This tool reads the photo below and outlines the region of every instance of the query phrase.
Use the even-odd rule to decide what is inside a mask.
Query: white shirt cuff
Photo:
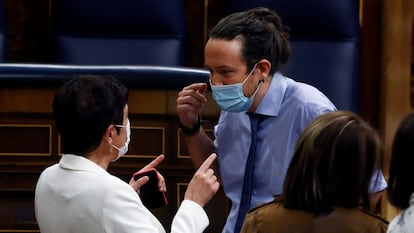
[[[200,205],[193,201],[189,200],[184,200],[178,210],[173,220],[171,230],[172,233],[185,232],[198,233],[198,232],[202,233],[207,227],[209,224],[209,220],[207,215],[204,209]]]

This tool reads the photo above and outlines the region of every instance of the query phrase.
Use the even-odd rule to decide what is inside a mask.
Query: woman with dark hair
[[[388,229],[390,233],[414,232],[414,193],[413,170],[412,166],[414,162],[413,145],[414,147],[414,112],[407,115],[401,122],[398,128],[393,142],[391,160],[389,174],[389,186],[387,190],[388,198],[390,203],[401,211],[391,222]]]
[[[63,154],[58,163],[47,168],[42,172],[36,185],[35,196],[35,211],[37,222],[42,233],[71,233],[76,232],[101,233],[154,232],[165,233],[164,228],[155,216],[145,207],[138,194],[140,187],[149,180],[148,175],[136,180],[132,177],[129,184],[107,172],[109,165],[127,153],[131,133],[128,115],[128,90],[120,81],[110,76],[94,75],[82,75],[74,77],[63,85],[56,94],[53,103],[53,114],[57,129],[61,138]],[[190,233],[203,232],[210,222],[203,208],[217,192],[219,185],[213,171],[210,167],[216,157],[212,153],[192,178],[185,193],[183,201],[172,221],[171,232],[186,232]],[[155,168],[165,157],[160,155],[144,168]],[[161,193],[166,191],[164,178],[158,173],[159,179],[158,188]]]
[[[386,221],[370,213],[370,204],[369,191],[370,181],[375,171],[381,168],[382,154],[381,143],[377,132],[359,117],[351,112],[343,111],[336,111],[321,115],[308,126],[298,140],[293,157],[285,178],[282,194],[272,202],[261,206],[248,212],[241,232],[297,233],[295,232],[312,233],[328,232],[337,233],[362,233],[385,232],[387,227]]]

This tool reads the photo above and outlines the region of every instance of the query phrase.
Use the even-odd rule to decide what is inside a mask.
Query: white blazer
[[[109,173],[95,163],[83,157],[69,154],[64,154],[59,163],[45,169],[42,173],[37,183],[35,193],[35,211],[37,222],[42,233],[94,233],[111,232],[115,233],[138,232],[166,232],[158,220],[142,203],[138,195],[130,185]],[[172,222],[171,232],[187,232],[192,233],[203,232],[210,222],[202,206],[192,201],[184,200]]]

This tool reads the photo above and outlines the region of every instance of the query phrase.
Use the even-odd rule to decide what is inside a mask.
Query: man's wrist
[[[199,116],[197,119],[197,122],[193,127],[189,128],[185,127],[181,122],[179,119],[179,122],[178,122],[182,132],[185,136],[193,136],[197,134],[200,130],[201,126],[201,121]]]

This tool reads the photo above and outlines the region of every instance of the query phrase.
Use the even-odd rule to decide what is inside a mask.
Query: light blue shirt
[[[327,97],[314,87],[298,82],[277,73],[273,77],[270,87],[261,102],[258,106],[255,113],[269,116],[259,125],[257,142],[255,168],[251,201],[251,208],[263,203],[272,201],[276,195],[281,193],[285,175],[292,157],[297,139],[309,123],[318,116],[329,111],[335,111],[336,107]],[[218,124],[214,127],[215,139],[214,144],[217,155],[219,170],[225,194],[232,202],[231,209],[223,232],[233,232],[237,217],[241,196],[246,162],[251,142],[251,133],[249,116],[244,112],[238,113],[221,111]],[[385,189],[386,185],[384,178],[381,173],[382,180],[380,190]]]

